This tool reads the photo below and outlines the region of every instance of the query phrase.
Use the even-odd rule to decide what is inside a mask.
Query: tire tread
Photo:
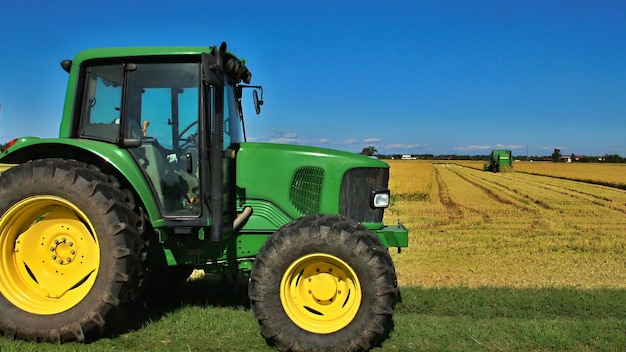
[[[105,327],[107,314],[114,308],[127,303],[135,296],[132,292],[136,292],[140,265],[139,254],[145,243],[135,227],[138,218],[131,193],[122,189],[120,184],[114,177],[101,172],[99,168],[79,161],[67,159],[41,159],[18,165],[4,172],[0,177],[0,215],[14,203],[27,197],[40,195],[55,194],[65,198],[62,190],[82,204],[88,204],[90,208],[80,209],[98,218],[97,223],[106,225],[97,229],[100,246],[101,266],[99,275],[91,291],[102,291],[88,293],[85,299],[69,310],[56,315],[55,319],[48,319],[46,315],[40,315],[23,312],[0,297],[0,332],[6,337],[37,341],[63,342],[68,341],[85,342],[85,336],[93,331],[100,334]],[[109,245],[109,249],[101,247]],[[82,304],[86,301],[95,302]]]
[[[341,216],[324,214],[317,214],[297,219],[284,226],[266,241],[255,261],[249,281],[249,295],[251,302],[251,308],[260,326],[262,334],[269,345],[273,345],[282,351],[325,351],[330,350],[353,351],[367,350],[381,343],[388,335],[392,327],[392,316],[398,297],[397,281],[391,257],[381,241],[366,228],[357,222]],[[348,262],[356,270],[360,270],[361,285],[367,286],[371,293],[372,307],[360,310],[353,322],[340,331],[326,335],[317,335],[298,328],[285,314],[280,302],[279,284],[284,270],[288,265],[286,255],[290,258],[309,254],[315,251],[329,253],[342,257],[338,253],[344,253],[342,259]]]

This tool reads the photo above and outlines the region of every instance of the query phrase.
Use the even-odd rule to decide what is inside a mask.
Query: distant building
[[[408,154],[406,154],[401,156],[401,160],[416,160],[417,158],[415,156]]]

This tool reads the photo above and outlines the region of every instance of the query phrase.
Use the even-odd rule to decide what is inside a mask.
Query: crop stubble
[[[391,175],[392,204],[385,216],[388,223],[401,219],[411,231],[409,248],[394,256],[401,285],[424,287],[485,286],[526,288],[531,287],[626,288],[626,191],[599,185],[517,172],[511,173],[492,173],[453,164],[409,161],[390,161]],[[411,194],[424,194],[420,197],[406,197]]]

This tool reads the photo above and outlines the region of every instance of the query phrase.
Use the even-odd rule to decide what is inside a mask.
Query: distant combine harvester
[[[500,172],[513,172],[513,161],[512,152],[509,150],[492,150],[489,162],[484,164],[483,171]]]

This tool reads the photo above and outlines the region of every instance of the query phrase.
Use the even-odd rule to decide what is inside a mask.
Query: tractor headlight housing
[[[370,207],[373,209],[386,208],[389,206],[390,198],[390,190],[386,189],[382,190],[376,190],[372,191],[370,198]]]

